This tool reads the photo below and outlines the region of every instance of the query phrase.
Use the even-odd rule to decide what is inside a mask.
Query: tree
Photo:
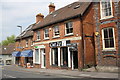
[[[2,41],[1,44],[2,45],[8,45],[10,43],[15,43],[15,35],[10,35],[12,36],[8,36],[7,39]]]

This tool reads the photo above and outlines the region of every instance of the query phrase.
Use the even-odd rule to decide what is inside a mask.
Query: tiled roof
[[[0,46],[0,54],[12,54],[10,53],[14,52],[15,47],[15,43],[10,43],[9,45],[5,46]]]
[[[59,22],[72,18],[76,16],[78,16],[83,15],[86,10],[90,4],[92,2],[75,2],[73,3],[68,5],[53,12],[45,17],[40,23],[36,24],[33,28],[33,30],[43,27],[53,24]]]
[[[17,36],[16,40],[20,39],[20,37],[24,38],[28,37],[33,36],[32,26],[33,28],[35,24],[32,24],[24,30],[19,36]]]

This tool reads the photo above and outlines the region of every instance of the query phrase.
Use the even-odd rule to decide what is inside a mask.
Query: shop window
[[[66,34],[72,34],[73,32],[73,23],[71,22],[67,22],[66,24],[65,22],[66,29],[65,27],[66,31],[65,30]]]
[[[58,65],[58,48],[52,48],[52,52],[51,55],[52,53],[51,60],[52,58],[51,62],[52,60],[52,65]]]
[[[53,29],[55,30],[53,31],[54,33],[53,32],[54,36],[54,37],[59,36],[59,26],[55,26]]]
[[[39,63],[39,49],[35,49],[35,63]]]
[[[112,1],[110,0],[109,1],[101,0],[100,4],[101,8],[100,7],[101,13],[101,19],[104,19],[112,16]]]
[[[115,48],[114,34],[114,29],[112,28],[105,28],[102,30],[103,40],[103,49],[111,49]]]
[[[62,47],[61,50],[61,66],[67,67],[68,65],[68,48],[66,47]]]
[[[44,29],[44,39],[48,39],[49,37],[49,29]]]

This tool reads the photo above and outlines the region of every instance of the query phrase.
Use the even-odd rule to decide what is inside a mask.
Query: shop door
[[[46,66],[46,58],[45,53],[45,49],[41,49],[42,59],[42,61],[41,68],[45,68]]]
[[[72,69],[78,69],[78,52],[76,51],[71,51],[72,55]]]

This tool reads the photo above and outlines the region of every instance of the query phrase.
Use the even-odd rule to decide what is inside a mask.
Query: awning
[[[31,50],[24,50],[26,51],[22,51],[20,56],[25,57],[33,57],[33,51]]]
[[[20,57],[21,52],[20,51],[16,51],[12,53],[12,56],[19,57]]]

